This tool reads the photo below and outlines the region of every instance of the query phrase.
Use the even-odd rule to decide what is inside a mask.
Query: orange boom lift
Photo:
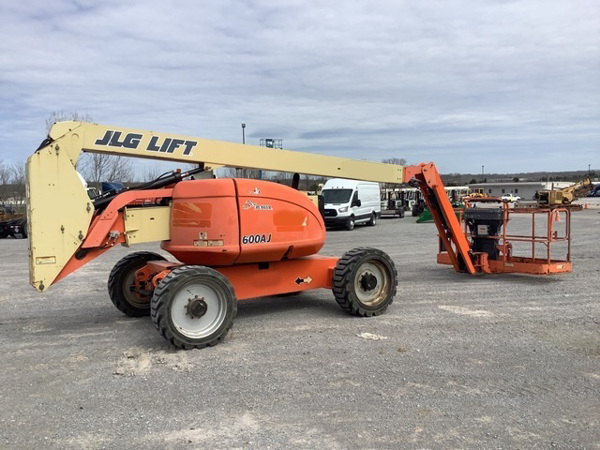
[[[532,242],[548,246],[548,258],[512,256],[511,236],[505,234],[511,212],[503,202],[500,208],[466,208],[464,232],[447,197],[439,175],[432,163],[406,167],[143,131],[76,122],[55,123],[47,138],[28,161],[28,222],[30,245],[30,283],[41,292],[114,246],[159,241],[162,248],[177,260],[169,261],[155,252],[135,252],[115,264],[108,279],[108,293],[116,308],[130,316],[150,315],[161,334],[174,346],[187,349],[217,344],[227,333],[235,318],[238,300],[322,288],[331,289],[341,308],[356,316],[380,315],[394,300],[398,276],[392,259],[380,249],[354,248],[340,258],[317,255],[325,241],[325,227],[320,211],[308,197],[295,189],[265,181],[245,179],[193,179],[216,164],[392,183],[412,183],[420,188],[441,236],[438,262],[452,264],[457,271],[470,273],[485,272],[557,273],[571,270],[570,255],[563,261],[550,260],[549,244],[559,239],[570,241],[570,236],[559,237],[550,230],[543,243],[535,236]],[[82,151],[142,157],[199,164],[200,168],[183,173],[173,172],[144,185],[90,199],[74,167]],[[547,210],[549,215],[562,214],[570,221],[568,210]],[[64,206],[58,216],[53,205],[58,197]]]

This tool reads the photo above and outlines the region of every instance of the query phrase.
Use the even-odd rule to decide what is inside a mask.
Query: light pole
[[[245,143],[245,130],[246,124],[244,123],[241,124],[242,132],[242,139],[244,145]]]
[[[484,165],[480,166],[482,167],[482,179],[484,176]]]

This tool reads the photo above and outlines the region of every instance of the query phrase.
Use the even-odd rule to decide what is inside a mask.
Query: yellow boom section
[[[60,144],[43,147],[28,159],[26,167],[27,187],[27,220],[30,252],[30,283],[41,292],[49,287],[60,271],[80,246],[87,234],[94,210],[84,185],[78,175],[67,151],[63,151]]]
[[[372,162],[204,139],[200,138],[79,122],[59,122],[53,126],[46,141],[27,161],[28,204],[28,223],[30,242],[30,282],[39,292],[48,288],[85,240],[94,212],[93,206],[75,169],[81,151],[191,163],[204,163],[209,166],[220,165],[362,180],[392,183],[402,183],[403,166]]]
[[[391,183],[402,183],[402,166],[278,149],[155,132],[77,122],[61,122],[54,125],[49,135],[52,140],[70,140],[69,136],[77,137],[73,142],[78,148],[73,148],[71,160],[76,161],[80,151],[184,162],[191,163],[203,163],[314,175]]]

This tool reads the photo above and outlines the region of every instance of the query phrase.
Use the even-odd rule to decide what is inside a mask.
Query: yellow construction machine
[[[540,206],[554,206],[569,205],[578,198],[585,197],[593,188],[593,184],[590,177],[565,188],[539,191],[536,196],[536,200]]]

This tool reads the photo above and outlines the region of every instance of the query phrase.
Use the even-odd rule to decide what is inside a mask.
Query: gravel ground
[[[415,224],[412,218],[381,220],[376,227],[357,227],[353,232],[331,231],[322,254],[339,255],[356,246],[367,245],[384,249],[395,261],[399,274],[398,296],[385,315],[369,319],[349,317],[338,306],[328,290],[311,291],[294,297],[271,297],[240,302],[236,323],[222,344],[203,350],[173,351],[148,319],[128,319],[111,305],[105,286],[110,268],[130,250],[122,247],[111,251],[40,295],[27,284],[27,243],[23,240],[0,240],[3,256],[0,265],[6,288],[0,296],[1,385],[0,448],[112,449],[183,448],[317,448],[340,449],[388,448],[557,449],[600,449],[600,314],[598,302],[600,210],[587,208],[573,216],[573,273],[550,277],[507,275],[469,276],[435,264],[437,242],[433,224]],[[139,246],[132,250],[155,250],[157,246]]]

